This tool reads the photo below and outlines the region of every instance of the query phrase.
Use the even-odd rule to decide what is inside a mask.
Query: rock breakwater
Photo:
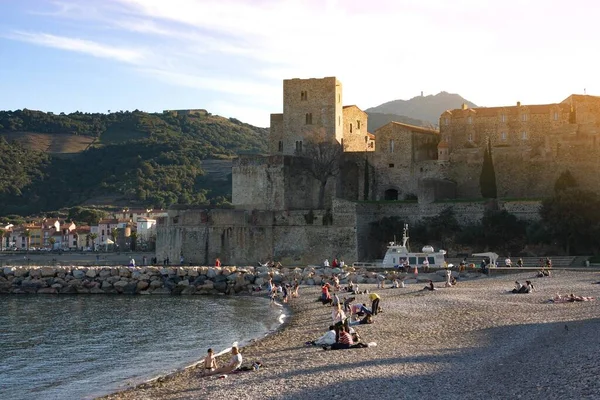
[[[394,271],[380,272],[353,269],[323,268],[312,266],[300,268],[243,267],[171,266],[110,267],[106,266],[89,267],[76,266],[6,266],[0,270],[0,294],[136,294],[175,295],[232,294],[251,293],[260,289],[271,279],[278,284],[293,284],[296,279],[300,285],[321,285],[334,275],[338,275],[342,286],[350,281],[357,283],[377,283],[377,275],[384,275],[389,284],[392,279],[403,275]],[[439,271],[426,278],[441,282],[443,271]]]

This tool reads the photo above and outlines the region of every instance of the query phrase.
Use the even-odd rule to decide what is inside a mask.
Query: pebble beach
[[[259,360],[264,365],[260,370],[231,374],[225,379],[201,377],[201,368],[190,368],[103,398],[116,400],[143,399],[402,399],[429,398],[456,399],[508,398],[567,399],[600,398],[600,356],[597,350],[600,344],[600,300],[560,304],[547,302],[558,293],[600,297],[600,273],[555,270],[552,277],[536,278],[533,271],[488,277],[484,276],[459,281],[457,287],[445,288],[442,283],[436,283],[437,291],[422,291],[427,276],[420,276],[420,281],[408,280],[405,288],[376,289],[374,284],[360,286],[380,295],[383,312],[377,315],[373,324],[355,327],[365,343],[376,342],[377,347],[332,351],[304,344],[324,334],[331,322],[331,308],[316,301],[321,289],[317,287],[301,287],[300,296],[288,303],[293,315],[280,330],[241,349],[245,366]],[[510,294],[515,280],[523,282],[530,279],[537,290],[528,294]],[[190,337],[190,345],[196,345],[201,356],[207,351]],[[357,301],[369,304],[367,294],[357,296]],[[228,355],[219,360],[221,366],[229,359]]]

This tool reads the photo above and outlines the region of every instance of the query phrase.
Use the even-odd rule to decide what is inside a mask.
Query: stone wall
[[[353,204],[342,201],[334,201],[331,210],[284,210],[280,211],[240,210],[230,210],[172,209],[168,211],[169,216],[160,221],[157,227],[156,255],[159,261],[164,259],[177,260],[182,254],[187,262],[199,264],[212,264],[217,257],[226,265],[239,264],[254,264],[268,260],[276,260],[288,265],[298,265],[321,262],[324,257],[342,256],[350,260],[356,260],[356,250],[355,217]]]
[[[307,160],[299,157],[276,155],[274,156],[241,156],[234,160],[232,168],[232,204],[237,207],[251,210],[255,209],[262,210],[281,210],[312,209],[318,207],[318,197],[320,182],[307,173]],[[326,187],[325,202],[326,209],[331,207],[331,200],[334,195],[336,184],[335,179],[330,179]]]

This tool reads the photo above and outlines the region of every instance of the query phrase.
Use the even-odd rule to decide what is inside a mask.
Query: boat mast
[[[408,246],[409,235],[408,234],[408,224],[405,223],[404,225],[402,241],[402,246],[405,247],[410,253],[410,250]]]

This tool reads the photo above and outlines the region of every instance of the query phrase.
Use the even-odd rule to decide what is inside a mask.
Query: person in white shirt
[[[428,272],[429,270],[429,262],[427,258],[425,258],[422,264],[423,268],[423,272]]]
[[[325,259],[323,264],[325,268],[326,267],[329,267],[329,260],[327,259]]]
[[[505,265],[506,267],[510,267],[512,266],[512,262],[510,258],[511,257],[507,257],[505,260]]]
[[[329,330],[325,334],[314,341],[308,342],[306,343],[308,344],[321,346],[326,345],[331,345],[336,342],[336,333],[335,328],[333,325],[329,326]]]

